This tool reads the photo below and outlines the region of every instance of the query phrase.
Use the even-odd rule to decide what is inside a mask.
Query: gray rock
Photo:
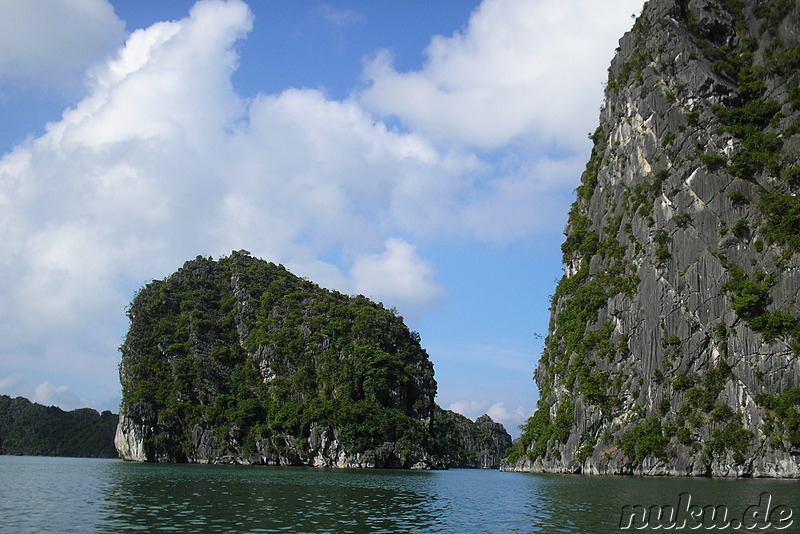
[[[470,468],[493,469],[499,468],[502,458],[513,442],[511,437],[505,429],[502,424],[494,422],[488,415],[483,415],[474,422],[462,415],[449,410],[437,409],[434,414],[434,430],[436,449],[444,459],[445,464],[452,468]]]
[[[800,47],[798,3],[785,12],[749,1],[740,14],[719,0],[650,0],[632,31],[623,37],[611,67],[594,150],[570,218],[565,247],[565,274],[554,297],[549,337],[535,376],[542,399],[520,446],[502,469],[567,473],[751,477],[800,477],[800,444],[791,420],[770,407],[768,398],[782,397],[796,412],[800,407],[788,395],[800,386],[800,328],[787,328],[776,335],[757,322],[765,317],[792,317],[797,326],[800,258],[790,246],[770,238],[766,216],[757,200],[771,190],[795,196],[797,185],[783,179],[781,172],[798,165],[800,106],[789,101],[790,87],[797,84],[798,61],[788,59]],[[753,129],[781,139],[779,162],[741,171],[737,164],[770,157],[768,153],[747,152],[760,141],[734,129],[740,123],[754,124],[752,112],[769,99],[778,101],[781,114],[770,115]],[[734,57],[750,58],[755,68],[738,79]],[[751,311],[741,305],[746,298],[760,299]],[[739,55],[746,43],[753,56]],[[746,86],[751,79],[760,79],[762,86]],[[735,110],[728,122],[722,110]],[[750,288],[735,285],[745,277]]]

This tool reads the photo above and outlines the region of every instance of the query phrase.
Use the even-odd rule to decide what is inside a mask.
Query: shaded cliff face
[[[591,135],[595,145],[571,211],[563,247],[565,273],[553,297],[550,331],[535,378],[542,396],[537,411],[527,423],[521,444],[509,455],[506,469],[561,472],[800,477],[800,315],[797,304],[800,282],[800,126],[800,8],[797,1],[651,0],[630,32],[623,37],[611,67],[598,129]]]
[[[512,439],[502,424],[493,421],[488,415],[484,415],[473,421],[466,417],[453,411],[437,408],[434,414],[434,433],[437,453],[442,456],[448,468],[469,468],[492,469],[499,468],[504,454],[512,445]]]
[[[165,280],[151,282],[137,294],[129,309],[130,329],[122,347],[120,370],[124,398],[115,442],[122,458],[141,461],[218,462],[356,467],[440,467],[443,463],[431,454],[431,429],[436,387],[432,366],[415,333],[409,330],[395,313],[362,297],[350,297],[323,289],[290,273],[283,268],[239,252],[218,261],[197,257]]]

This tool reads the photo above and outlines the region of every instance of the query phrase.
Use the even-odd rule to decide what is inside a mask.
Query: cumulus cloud
[[[35,389],[33,397],[29,400],[47,406],[59,406],[66,410],[71,410],[83,406],[79,398],[70,391],[66,385],[56,386],[47,381],[38,385]]]
[[[486,413],[487,409],[491,404],[487,401],[482,401],[469,400],[465,401],[457,401],[450,404],[447,409],[461,414],[469,418],[474,419]]]
[[[385,243],[385,249],[382,253],[365,255],[357,258],[351,270],[357,292],[382,300],[398,301],[419,304],[424,304],[436,300],[443,291],[435,280],[433,267],[418,256],[414,247],[405,241],[395,238],[390,238]]]
[[[585,164],[584,153],[577,153],[567,157],[556,158],[544,156],[521,163],[518,168],[497,177],[480,189],[481,194],[476,196],[462,208],[460,220],[462,228],[477,239],[491,242],[508,243],[531,236],[552,231],[563,226],[567,206],[573,199],[572,183],[579,177]]]
[[[398,117],[412,128],[445,143],[468,144],[484,148],[496,148],[524,135],[539,143],[573,147],[585,138],[587,124],[595,123],[601,95],[600,83],[618,39],[625,29],[626,15],[641,9],[641,1],[597,2],[582,0],[485,0],[472,16],[466,29],[449,37],[436,36],[426,50],[427,62],[421,71],[397,72],[390,51],[381,51],[367,66],[366,75],[369,86],[359,97],[367,107],[379,113]]]
[[[365,64],[365,87],[356,96],[360,104],[380,117],[395,117],[408,129],[431,140],[433,145],[482,154],[483,169],[476,168],[458,197],[436,197],[459,201],[445,209],[435,210],[421,220],[434,221],[437,228],[474,239],[505,244],[545,232],[560,231],[565,223],[567,210],[591,146],[586,137],[595,128],[606,69],[620,35],[630,27],[630,15],[641,9],[641,0],[602,3],[583,0],[484,0],[472,15],[465,29],[452,35],[434,37],[425,52],[426,60],[421,69],[401,73],[394,66],[391,50],[380,51]]]
[[[435,150],[423,137],[391,131],[353,101],[330,101],[319,91],[294,89],[245,101],[234,92],[230,79],[238,60],[234,45],[252,28],[253,16],[243,1],[199,1],[184,20],[160,23],[133,33],[112,61],[92,71],[87,96],[48,127],[42,137],[27,140],[0,159],[0,354],[9,364],[33,355],[53,366],[104,360],[105,378],[113,376],[125,306],[133,291],[149,279],[164,276],[197,254],[220,256],[241,247],[345,292],[366,292],[396,305],[406,302],[418,307],[433,302],[441,292],[432,268],[399,233],[415,231],[414,222],[403,219],[426,192],[429,211],[460,187],[474,162]],[[382,289],[379,277],[393,277],[393,285]],[[340,258],[336,263],[321,259],[331,254]]]
[[[4,0],[0,5],[0,82],[19,86],[71,91],[81,84],[86,67],[103,60],[114,52],[125,40],[124,23],[118,19],[111,4],[106,0],[61,0],[57,2],[46,0]]]
[[[89,71],[86,96],[36,138],[30,138],[0,158],[0,361],[21,370],[36,360],[37,373],[45,369],[94,368],[100,397],[114,396],[101,383],[116,385],[117,348],[126,327],[123,311],[134,291],[150,279],[163,277],[197,254],[218,256],[240,249],[285,265],[300,275],[344,292],[369,294],[404,312],[433,307],[446,291],[421,246],[452,238],[508,242],[542,231],[561,231],[562,223],[546,208],[529,208],[572,189],[579,165],[575,154],[549,156],[519,140],[541,129],[537,137],[567,143],[585,101],[599,105],[599,81],[597,94],[587,98],[580,65],[596,64],[595,49],[613,50],[588,40],[590,21],[604,31],[608,6],[585,0],[554,1],[485,0],[462,34],[432,40],[424,70],[399,74],[383,54],[366,69],[372,85],[344,101],[329,100],[320,90],[294,89],[243,100],[230,82],[239,60],[235,44],[253,28],[253,14],[241,0],[201,0],[183,20],[160,23],[132,33],[114,57]],[[98,22],[81,37],[101,52],[119,33],[119,23],[105,2],[85,0],[86,19]],[[0,48],[0,70],[34,81],[44,73],[13,71],[10,48]],[[398,130],[381,121],[382,115],[397,115],[410,127]],[[41,397],[70,393],[42,384]],[[16,6],[39,6],[38,2],[12,2]],[[574,68],[559,64],[574,56]]]
[[[352,101],[339,102],[327,100],[320,91],[292,89],[277,95],[262,95],[253,101],[248,110],[247,122],[229,140],[230,157],[225,158],[226,171],[238,178],[228,182],[228,209],[242,210],[247,217],[254,217],[267,228],[280,229],[270,234],[270,239],[285,237],[294,244],[302,235],[314,247],[322,249],[334,243],[343,247],[347,254],[381,246],[387,235],[398,228],[416,231],[423,225],[406,219],[408,211],[415,212],[415,202],[426,193],[436,198],[447,197],[458,188],[471,161],[458,161],[436,151],[423,139],[415,135],[392,132]],[[427,209],[436,209],[431,201]]]
[[[504,402],[498,402],[491,405],[486,412],[493,420],[507,422],[512,421],[516,423],[512,428],[517,426],[526,420],[529,415],[525,411],[524,407],[520,406],[512,410],[509,410]]]

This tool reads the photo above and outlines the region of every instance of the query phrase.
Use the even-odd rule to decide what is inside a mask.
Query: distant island
[[[410,330],[397,313],[363,296],[347,296],[291,274],[285,267],[253,257],[246,251],[237,251],[218,260],[199,256],[163,280],[153,281],[139,291],[129,308],[130,327],[121,349],[120,375],[123,398],[115,442],[121,458],[133,461],[402,468],[497,467],[512,440],[502,425],[485,416],[475,422],[437,406],[433,366],[421,344],[419,334]]]
[[[83,408],[70,411],[66,411],[54,406],[44,406],[21,397],[12,398],[6,395],[0,395],[0,454],[7,455],[56,456],[76,457],[117,458],[117,453],[114,444],[114,437],[118,416],[107,410],[100,413],[90,408]]]

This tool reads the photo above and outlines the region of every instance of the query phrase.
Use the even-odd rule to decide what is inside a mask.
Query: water
[[[299,468],[140,464],[111,460],[0,456],[0,532],[19,533],[162,532],[199,533],[289,532],[384,533],[490,533],[575,532],[588,533],[619,532],[623,505],[679,505],[680,494],[690,494],[694,504],[724,506],[738,522],[749,506],[758,505],[762,492],[771,496],[772,509],[781,504],[794,514],[780,524],[778,515],[773,513],[771,528],[756,531],[774,531],[775,526],[789,526],[781,532],[800,532],[800,481],[568,476],[501,473],[497,471],[459,470],[429,472],[377,470],[326,470]]]

